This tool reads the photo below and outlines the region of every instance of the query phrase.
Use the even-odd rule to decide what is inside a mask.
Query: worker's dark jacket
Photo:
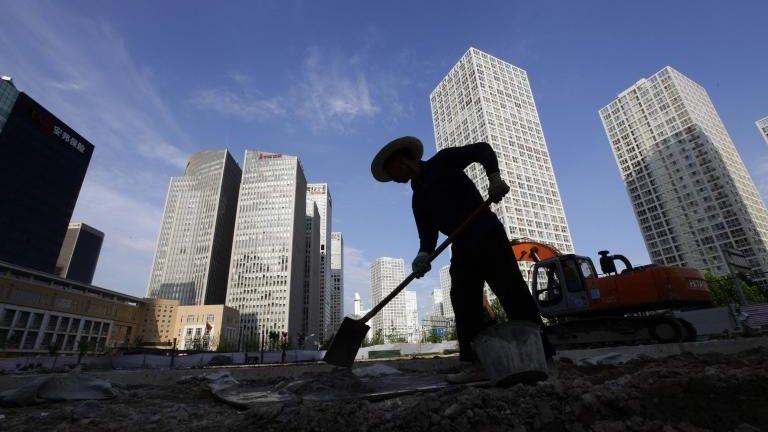
[[[421,162],[421,170],[419,178],[411,181],[413,193],[412,205],[420,240],[420,252],[432,253],[435,249],[439,232],[449,236],[475,210],[482,205],[484,200],[475,185],[463,170],[475,162],[480,163],[487,173],[499,172],[498,162],[495,153],[489,144],[482,142],[459,147],[443,149],[428,160]],[[458,249],[467,250],[480,245],[487,236],[489,231],[505,233],[503,226],[491,209],[486,209],[470,224],[454,243],[454,253]]]

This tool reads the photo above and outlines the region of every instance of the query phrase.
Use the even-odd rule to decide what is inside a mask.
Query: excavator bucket
[[[510,243],[516,259],[518,261],[536,262],[556,257],[563,254],[553,246],[543,243],[537,242],[529,238],[513,239]]]

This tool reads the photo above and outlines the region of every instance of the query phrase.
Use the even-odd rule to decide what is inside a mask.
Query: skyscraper
[[[104,237],[104,233],[84,223],[70,223],[56,264],[56,274],[60,277],[81,282],[88,284],[92,283]]]
[[[303,293],[302,333],[304,334],[306,342],[313,344],[316,342],[323,342],[319,338],[318,325],[320,321],[319,316],[320,312],[319,299],[320,253],[320,218],[317,205],[312,202],[308,201],[306,211],[305,261]]]
[[[401,292],[377,314],[373,317],[372,324],[373,335],[381,329],[385,342],[407,341],[410,333],[408,323],[405,290]],[[372,304],[377,304],[402,282],[405,277],[403,259],[382,257],[375,259],[371,265]]]
[[[94,146],[25,93],[18,91],[9,77],[1,77],[0,82],[0,187],[3,205],[0,214],[0,260],[47,273],[53,273],[83,181],[93,153]]]
[[[599,113],[629,195],[649,253],[654,263],[678,266],[689,266],[720,275],[729,273],[726,256],[730,248],[744,253],[755,270],[768,271],[768,212],[735,147],[704,88],[671,67],[666,67],[649,78],[642,79],[618,95],[617,99],[601,109]]]
[[[330,337],[331,327],[331,298],[330,294],[331,278],[330,258],[331,238],[332,201],[328,185],[324,183],[313,183],[307,185],[307,189],[306,194],[308,203],[312,202],[316,204],[318,208],[320,216],[320,273],[319,296],[320,313],[317,317],[321,320],[318,324],[319,334],[319,340],[324,341]]]
[[[412,343],[418,343],[421,338],[421,324],[419,319],[418,308],[417,294],[413,291],[404,290],[405,296],[406,319],[407,333],[407,342]]]
[[[432,311],[435,315],[444,316],[443,301],[443,293],[442,288],[432,290]]]
[[[331,258],[330,262],[331,272],[330,299],[330,323],[331,333],[335,333],[343,318],[344,285],[343,268],[343,237],[341,232],[331,232]]]
[[[222,304],[225,298],[235,216],[241,173],[241,169],[227,150],[207,150],[194,153],[188,161],[184,175],[171,178],[146,295],[151,298],[177,300],[184,305]]]
[[[293,343],[302,331],[302,311],[304,278],[306,219],[306,181],[301,163],[296,156],[246,150],[234,232],[226,304],[240,311],[242,338],[247,341],[255,336],[268,336],[269,332],[286,332]]]
[[[447,318],[454,318],[455,316],[454,311],[452,305],[450,293],[451,283],[450,270],[450,266],[446,265],[440,269],[439,277],[440,281],[440,285],[442,293],[442,305],[443,315]]]
[[[764,117],[756,122],[756,125],[760,133],[764,140],[768,143],[768,117]]]
[[[512,188],[499,204],[492,205],[493,210],[505,226],[510,238],[528,237],[554,246],[565,253],[573,253],[571,237],[539,117],[526,71],[471,47],[430,94],[430,102],[437,150],[480,142],[489,142],[498,157],[501,176]],[[488,186],[486,174],[480,164],[473,164],[465,170],[484,196]],[[530,283],[530,264],[520,263],[521,269]]]

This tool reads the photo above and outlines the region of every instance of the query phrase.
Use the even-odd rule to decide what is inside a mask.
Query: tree
[[[725,276],[717,276],[707,272],[705,276],[713,302],[717,307],[731,303],[739,303],[740,299],[736,285],[741,283],[741,288],[748,303],[768,301],[766,294],[756,285],[742,282],[733,277]]]
[[[280,333],[276,331],[270,331],[268,335],[269,345],[269,351],[273,351],[277,350],[279,342],[280,337]]]
[[[456,340],[457,338],[455,327],[450,327],[446,332],[444,337],[446,341]]]
[[[383,333],[382,329],[377,329],[372,336],[370,341],[370,345],[380,345],[384,344],[384,340]]]
[[[299,333],[297,336],[297,342],[298,348],[303,350],[305,347],[306,337],[304,333]]]
[[[442,342],[442,338],[438,333],[437,329],[432,329],[428,334],[426,338],[426,342],[431,343],[438,343]]]
[[[48,351],[50,356],[53,357],[53,362],[51,367],[51,371],[54,371],[59,352],[62,346],[61,342],[57,341],[55,342],[52,341],[48,347]]]

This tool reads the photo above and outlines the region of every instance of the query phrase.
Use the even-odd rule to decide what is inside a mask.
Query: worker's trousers
[[[486,281],[499,301],[508,318],[512,320],[525,320],[543,326],[537,307],[518,266],[504,228],[499,222],[485,229],[477,230],[464,239],[458,239],[452,248],[452,254],[450,270],[451,280],[451,300],[455,315],[457,335],[461,361],[475,361],[475,355],[470,343],[478,333],[495,322],[486,312],[483,305],[483,289]],[[548,356],[554,353],[547,340],[543,337],[546,352]]]

